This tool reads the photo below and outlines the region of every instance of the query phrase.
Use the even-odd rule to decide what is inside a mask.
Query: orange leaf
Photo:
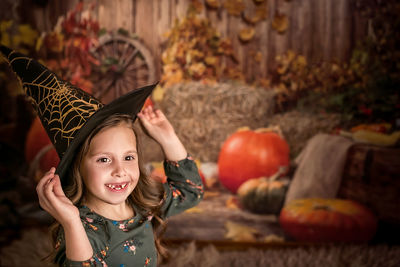
[[[224,6],[227,10],[228,14],[235,16],[240,16],[240,14],[244,11],[245,7],[245,5],[243,2],[243,0],[227,0],[224,2]]]
[[[253,38],[255,34],[255,29],[252,27],[248,28],[240,29],[239,38],[242,42],[247,42],[253,39]]]
[[[205,1],[208,8],[209,7],[215,9],[219,8],[220,6],[220,4],[218,0],[207,0]]]
[[[283,33],[287,30],[289,23],[287,16],[283,14],[276,13],[272,22],[272,26],[276,31],[277,29],[278,33]]]

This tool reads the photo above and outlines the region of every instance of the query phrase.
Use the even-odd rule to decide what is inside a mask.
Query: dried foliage
[[[86,91],[91,92],[93,84],[90,78],[93,65],[98,65],[99,63],[89,51],[97,44],[99,28],[98,22],[91,17],[91,12],[95,6],[92,3],[87,11],[83,7],[83,2],[79,2],[76,7],[67,14],[66,17],[60,17],[57,24],[52,32],[44,33],[38,41],[37,49],[41,48],[42,57],[46,59],[45,63],[52,71],[56,72],[59,76]]]
[[[209,82],[213,82],[218,81],[227,76],[231,78],[241,78],[241,76],[235,77],[235,71],[224,66],[222,58],[233,57],[233,51],[231,43],[228,39],[222,39],[216,30],[207,19],[199,18],[197,14],[189,9],[187,16],[180,22],[176,21],[174,27],[166,34],[168,37],[167,47],[162,55],[163,73],[161,80],[161,84],[166,87],[185,81],[196,81],[201,80]]]
[[[400,43],[400,36],[398,32],[400,24],[400,4],[396,1],[360,0],[355,2],[360,13],[371,21],[368,37],[357,45],[352,54],[350,61],[346,63],[325,62],[309,65],[303,56],[290,51],[276,59],[278,65],[269,83],[276,86],[279,111],[286,110],[297,105],[301,108],[341,113],[343,126],[348,126],[363,122],[375,122],[386,121],[394,124],[396,119],[400,117],[400,98],[399,94],[400,80],[400,55],[399,51]]]
[[[189,83],[176,85],[166,89],[165,96],[160,105],[172,122],[183,143],[187,146],[188,151],[193,154],[202,161],[217,161],[218,153],[223,142],[226,138],[240,127],[244,126],[248,126],[253,129],[267,126],[274,107],[273,93],[261,88],[255,88],[240,84],[225,84],[206,85],[199,83]]]

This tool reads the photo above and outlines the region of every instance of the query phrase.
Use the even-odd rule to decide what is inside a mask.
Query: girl
[[[63,190],[60,179],[53,168],[41,179],[37,186],[37,191],[41,207],[53,216],[59,223],[57,227],[55,262],[63,266],[157,266],[157,251],[162,254],[165,252],[158,240],[157,229],[162,223],[164,218],[196,205],[202,197],[203,189],[196,165],[187,153],[168,120],[161,111],[148,107],[137,115],[148,134],[160,144],[166,159],[164,166],[169,183],[161,185],[147,177],[143,171],[138,140],[133,125],[133,118],[128,115],[111,115],[100,124],[89,134],[75,158],[71,177],[72,183]]]
[[[62,79],[35,60],[0,44],[0,52],[18,77],[27,97],[32,103],[42,123],[60,158],[57,169],[53,168],[41,179],[37,186],[40,205],[56,219],[53,236],[56,245],[55,262],[63,266],[157,266],[157,253],[165,254],[158,237],[159,229],[166,217],[180,212],[197,204],[202,199],[203,187],[195,164],[186,151],[169,122],[161,111],[155,111],[150,107],[140,112],[147,98],[152,92],[156,85],[154,84],[133,90],[105,105],[93,96]],[[137,116],[147,132],[161,145],[166,159],[164,166],[169,182],[161,185],[148,178],[143,171],[138,140],[132,124]]]

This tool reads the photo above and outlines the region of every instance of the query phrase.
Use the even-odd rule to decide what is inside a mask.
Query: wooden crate
[[[380,221],[392,224],[400,224],[400,148],[386,148],[361,144],[357,144],[350,148],[348,153],[347,162],[345,166],[341,185],[337,197],[355,200],[369,207],[377,216]]]

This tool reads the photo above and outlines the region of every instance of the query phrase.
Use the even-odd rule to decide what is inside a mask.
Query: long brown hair
[[[69,176],[69,183],[64,189],[65,194],[76,206],[80,206],[84,198],[85,188],[82,177],[80,173],[80,166],[83,159],[89,149],[92,140],[100,131],[124,124],[131,128],[136,138],[136,143],[138,155],[138,162],[140,174],[137,185],[126,201],[132,206],[134,204],[138,208],[138,212],[144,216],[153,216],[152,221],[156,250],[157,249],[159,260],[168,256],[166,248],[161,243],[161,236],[165,230],[165,223],[161,217],[161,206],[164,194],[164,190],[162,184],[149,177],[146,173],[142,160],[142,154],[140,146],[140,140],[136,132],[134,122],[131,116],[122,114],[116,114],[107,118],[92,131],[82,145],[74,161],[72,171]],[[54,246],[57,240],[57,236],[62,226],[56,221],[50,228]]]

